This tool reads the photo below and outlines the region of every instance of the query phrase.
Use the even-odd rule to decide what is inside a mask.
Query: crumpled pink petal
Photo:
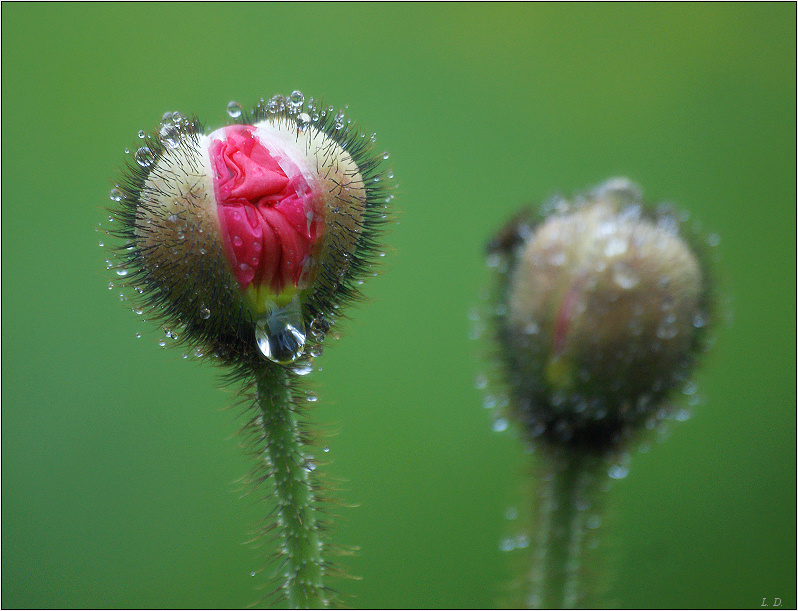
[[[312,248],[321,234],[323,225],[313,205],[313,195],[309,185],[298,168],[282,150],[270,151],[258,140],[255,127],[236,125],[224,129],[225,140],[214,139],[209,149],[220,221],[225,245],[232,269],[244,291],[251,285],[268,286],[273,294],[278,295],[288,286],[298,286],[303,273],[303,265],[309,260]]]

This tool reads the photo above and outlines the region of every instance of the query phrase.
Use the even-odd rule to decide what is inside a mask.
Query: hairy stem
[[[255,373],[257,406],[260,412],[263,443],[261,457],[275,489],[276,514],[273,519],[279,543],[277,577],[282,583],[282,590],[290,608],[318,608],[327,606],[328,602],[323,584],[324,567],[315,496],[311,472],[314,466],[311,458],[305,456],[303,449],[305,438],[297,413],[290,375],[282,366],[266,363]]]
[[[585,543],[591,532],[601,521],[601,487],[606,481],[604,462],[600,457],[551,449],[541,453],[541,475],[536,511],[533,520],[533,534],[532,569],[530,575],[528,605],[533,608],[596,608],[599,604],[597,569],[590,546]]]

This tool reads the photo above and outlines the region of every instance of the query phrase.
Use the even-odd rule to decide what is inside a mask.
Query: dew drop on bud
[[[334,125],[336,130],[340,130],[343,127],[344,123],[344,111],[340,111],[335,115],[334,120]]]
[[[296,361],[301,355],[305,346],[306,332],[298,297],[294,297],[289,303],[281,307],[276,306],[256,322],[255,339],[262,354],[271,361],[281,364],[287,364]]]
[[[143,167],[149,167],[154,162],[154,157],[151,151],[148,147],[141,147],[136,151],[135,155],[135,159],[138,164]]]
[[[230,101],[227,106],[227,114],[232,118],[237,118],[241,116],[242,112],[242,108],[240,104],[235,101]]]
[[[173,125],[163,125],[159,131],[159,138],[166,147],[170,149],[176,149],[180,144],[180,134],[178,129]]]
[[[300,91],[296,90],[291,93],[289,99],[289,103],[292,110],[297,111],[302,105],[304,101],[304,94]]]

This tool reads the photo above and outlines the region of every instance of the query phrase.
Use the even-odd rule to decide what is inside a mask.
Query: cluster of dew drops
[[[189,121],[181,112],[164,112],[160,122],[157,135],[158,139],[165,149],[170,150],[178,148],[185,137],[185,127],[189,126]],[[156,161],[156,156],[145,142],[133,152],[128,148],[123,149],[126,155],[132,155],[135,163],[144,168],[150,167]],[[127,277],[130,270],[118,259],[115,253],[110,256],[116,261],[106,258],[106,269],[113,270],[120,279]],[[159,339],[157,343],[162,348],[166,348],[169,340],[175,341],[179,338],[178,333],[167,327],[163,327],[164,336]],[[116,204],[125,199],[125,195],[118,183],[110,190],[109,199]],[[200,316],[206,319],[210,317],[211,311],[206,305],[202,304],[200,310]],[[135,304],[131,309],[138,317],[144,315],[144,310]],[[204,356],[202,348],[197,347],[192,350],[193,356],[198,358]],[[128,295],[122,289],[119,293],[119,300],[125,302],[129,300]],[[102,234],[108,234],[100,221],[95,229]],[[147,133],[143,130],[139,130],[138,138],[144,141],[147,137]],[[133,285],[133,290],[139,294],[143,294],[143,288]],[[109,214],[107,218],[109,223],[117,222],[113,214]],[[116,287],[114,281],[110,281],[107,288],[113,291]],[[123,249],[129,251],[135,248],[132,244],[128,244]],[[101,248],[105,248],[105,241],[101,238],[98,243]],[[142,333],[137,331],[134,336],[138,339],[142,338]],[[189,353],[183,353],[181,358],[188,359]],[[128,284],[121,288],[131,288]],[[141,318],[141,322],[146,322],[146,318]]]

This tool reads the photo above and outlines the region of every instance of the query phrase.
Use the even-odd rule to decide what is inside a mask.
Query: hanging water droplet
[[[227,114],[232,118],[237,118],[241,116],[242,112],[242,108],[240,104],[235,101],[230,101],[227,106]]]
[[[298,375],[303,376],[309,374],[313,369],[313,364],[311,360],[306,361],[298,364],[293,368],[293,372]]]
[[[204,305],[202,305],[199,310],[200,316],[202,319],[206,319],[206,320],[210,317],[211,313],[210,309]]]
[[[306,400],[309,402],[315,402],[319,399],[318,398],[316,394],[312,392],[308,392],[306,396]]]
[[[297,111],[302,105],[304,101],[304,96],[301,91],[295,90],[290,95],[288,100],[292,110]]]
[[[166,341],[163,339],[159,339],[158,341],[158,345],[163,348],[164,347],[166,346]]]
[[[282,364],[292,363],[301,356],[305,344],[306,332],[299,301],[296,295],[289,303],[281,307],[275,306],[268,314],[257,321],[255,331],[255,339],[262,354],[271,361]]]
[[[136,331],[135,336],[137,339],[141,338],[141,333]]]
[[[203,352],[201,348],[198,347],[194,349],[193,353],[195,357],[199,357],[198,358],[203,356]]]
[[[128,271],[126,268],[119,268],[115,271],[117,275],[122,277],[127,276],[129,272]]]
[[[145,130],[139,130],[138,135],[138,136],[140,139],[144,139],[146,135],[144,131]]]
[[[110,192],[109,196],[111,200],[116,201],[120,201],[123,199],[123,195],[119,188],[115,188],[110,191]]]
[[[136,151],[135,155],[135,159],[138,164],[143,167],[149,167],[154,162],[154,157],[151,151],[148,147],[141,147]]]

